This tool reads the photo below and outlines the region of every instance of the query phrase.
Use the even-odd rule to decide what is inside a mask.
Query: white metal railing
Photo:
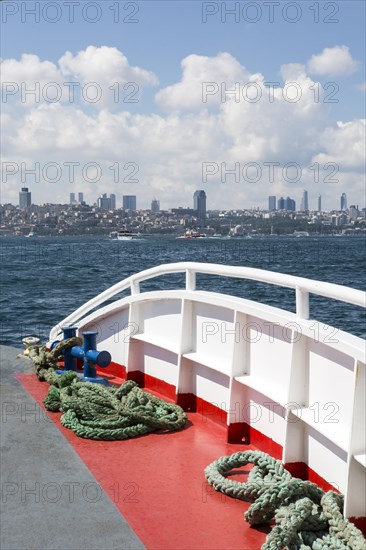
[[[196,290],[196,273],[208,274],[256,281],[294,289],[296,293],[296,315],[302,319],[309,319],[309,294],[313,294],[328,298],[334,299],[362,307],[366,307],[366,292],[336,284],[303,278],[276,272],[246,267],[193,262],[179,262],[177,263],[163,264],[135,274],[117,283],[84,304],[60,322],[57,326],[53,327],[50,333],[50,341],[54,340],[60,333],[61,326],[76,323],[93,309],[120,293],[129,288],[132,295],[139,294],[141,282],[163,275],[175,273],[186,273],[186,290],[192,291]]]

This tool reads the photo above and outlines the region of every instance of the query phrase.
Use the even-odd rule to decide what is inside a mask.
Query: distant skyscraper
[[[309,211],[308,198],[308,191],[304,190],[303,192],[301,204],[301,211],[307,212]]]
[[[268,207],[269,211],[275,211],[276,209],[276,196],[269,196],[268,203]]]
[[[75,193],[70,193],[70,198],[69,202],[70,204],[74,204],[75,202]]]
[[[114,194],[110,194],[110,209],[116,209],[116,195]]]
[[[103,209],[108,210],[110,209],[110,199],[108,198],[106,193],[104,193],[98,198],[97,203],[98,207]]]
[[[197,217],[199,221],[200,225],[204,225],[205,220],[206,216],[206,194],[204,190],[197,190],[194,194],[194,203],[193,207],[194,209],[197,213]]]
[[[24,187],[25,188],[21,188],[21,190],[19,193],[19,204],[20,208],[26,208],[31,206],[31,192],[28,191],[28,188]]]
[[[79,203],[83,203],[84,201],[84,196],[83,192],[79,192],[78,195],[78,201]]]
[[[136,210],[136,196],[134,195],[123,195],[123,209],[126,210]]]
[[[284,210],[295,211],[296,209],[296,202],[292,199],[289,197],[288,196],[285,200],[282,196],[277,202],[277,209],[280,210]]]
[[[295,200],[294,200],[289,197],[287,197],[285,201],[285,209],[289,211],[296,211],[296,204]]]
[[[340,201],[340,210],[347,210],[347,197],[346,193],[342,193]]]
[[[155,213],[160,211],[160,201],[155,198],[154,198],[151,203],[151,211]]]
[[[318,209],[317,207],[318,212],[321,212],[322,210],[322,198],[320,194],[318,197]]]

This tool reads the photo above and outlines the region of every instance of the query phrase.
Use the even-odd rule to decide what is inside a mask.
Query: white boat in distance
[[[253,268],[189,262],[182,262],[157,266],[126,278],[85,303],[50,331],[49,346],[62,335],[61,326],[76,325],[79,333],[90,330],[98,330],[98,347],[109,351],[122,376],[134,380],[148,388],[151,384],[189,411],[206,411],[212,421],[224,424],[227,442],[245,441],[281,459],[284,465],[294,474],[318,483],[322,488],[333,488],[345,495],[343,516],[365,522],[366,514],[365,474],[366,462],[366,361],[365,340],[311,318],[309,300],[311,294],[361,307],[366,307],[366,292],[339,285]],[[211,291],[201,290],[196,285],[196,274],[235,278],[247,280],[289,288],[295,291],[296,313],[254,301],[250,299],[218,293],[213,286]],[[140,282],[162,276],[173,276],[185,273],[185,288],[140,292]],[[102,305],[127,289],[131,294],[106,305]]]
[[[191,239],[202,238],[206,238],[207,235],[196,230],[192,229],[187,229],[183,235],[176,238],[183,239]]]
[[[110,238],[123,241],[129,241],[140,237],[140,233],[133,233],[132,231],[126,230],[120,230],[118,231],[114,231],[109,234]]]

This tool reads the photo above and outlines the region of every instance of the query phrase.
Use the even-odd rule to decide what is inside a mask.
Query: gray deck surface
[[[96,549],[101,550],[128,550],[145,548],[134,532],[60,431],[22,386],[14,377],[14,373],[32,372],[32,363],[24,357],[16,358],[21,350],[0,345],[1,407],[1,533],[0,550],[80,550]]]

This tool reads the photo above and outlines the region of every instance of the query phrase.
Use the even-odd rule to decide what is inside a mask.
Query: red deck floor
[[[49,415],[111,499],[149,550],[209,550],[260,549],[270,528],[251,528],[244,520],[243,514],[249,508],[249,503],[232,499],[214,491],[205,481],[203,468],[218,457],[254,447],[246,445],[226,444],[224,429],[199,414],[188,413],[190,425],[183,431],[163,435],[155,434],[125,441],[105,442],[81,439],[60,424],[60,413],[49,413]],[[42,402],[48,390],[48,384],[39,382],[34,374],[21,374],[16,377],[35,400],[44,408]],[[233,478],[244,481],[246,477],[244,470]]]

